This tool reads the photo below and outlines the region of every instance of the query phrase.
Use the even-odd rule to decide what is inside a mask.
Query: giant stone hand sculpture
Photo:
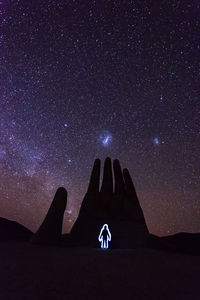
[[[100,184],[100,160],[96,159],[94,163],[89,185],[88,190],[83,200],[79,215],[71,231],[70,236],[71,241],[74,245],[90,247],[99,247],[98,235],[104,223],[108,224],[112,235],[111,248],[130,248],[147,245],[149,240],[149,234],[141,207],[130,175],[128,169],[121,170],[120,164],[118,160],[114,160],[113,164],[115,184],[113,189],[113,184],[112,167],[110,158],[105,159],[103,178],[101,189],[99,186]]]
[[[149,239],[149,233],[139,201],[130,175],[128,169],[121,170],[120,164],[118,160],[114,160],[113,165],[115,183],[113,188],[112,164],[110,158],[106,158],[104,166],[103,179],[101,189],[100,186],[100,159],[95,160],[87,192],[83,200],[78,217],[68,237],[66,246],[95,247],[99,247],[98,235],[104,223],[108,224],[112,235],[111,248],[133,248],[148,245]],[[59,188],[57,191],[53,201],[45,219],[31,241],[32,243],[41,244],[59,244],[61,241],[62,222],[67,200],[67,191],[63,188]]]

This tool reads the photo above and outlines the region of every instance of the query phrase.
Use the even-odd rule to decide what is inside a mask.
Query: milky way
[[[136,187],[149,229],[153,233],[161,235],[182,231],[200,231],[200,160],[199,156],[200,136],[200,6],[199,1],[127,1],[37,0],[32,1],[18,0],[1,0],[0,5],[0,194],[0,216],[16,220],[33,230],[37,228],[44,216],[58,186],[66,186],[69,195],[63,230],[68,231],[76,217],[87,186],[93,161],[97,157],[104,159],[108,156],[119,159],[123,167],[128,167],[132,175]]]

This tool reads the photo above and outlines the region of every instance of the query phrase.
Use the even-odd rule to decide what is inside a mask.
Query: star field
[[[16,220],[34,231],[41,222],[53,198],[54,193],[59,186],[65,186],[69,194],[64,223],[64,231],[69,230],[77,216],[81,202],[86,191],[91,169],[94,159],[98,157],[103,160],[108,156],[119,159],[123,167],[128,167],[132,175],[150,232],[160,235],[171,234],[180,231],[200,232],[200,160],[199,156],[200,138],[200,37],[200,5],[198,1],[140,1],[92,0],[88,1],[74,0],[67,1],[41,0],[32,1],[18,0],[1,0],[0,5],[0,182],[0,216]]]

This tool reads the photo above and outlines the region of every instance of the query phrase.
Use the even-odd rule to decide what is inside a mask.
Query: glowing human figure
[[[100,232],[98,240],[99,240],[100,243],[101,241],[101,248],[104,249],[108,249],[108,241],[111,241],[111,234],[110,232],[107,224],[104,224]]]

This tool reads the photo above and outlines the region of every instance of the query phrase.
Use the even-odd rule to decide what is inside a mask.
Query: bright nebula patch
[[[99,137],[99,139],[102,145],[105,147],[109,146],[112,141],[112,137],[111,133],[107,132],[109,131],[105,131],[101,133]]]
[[[154,140],[153,141],[154,145],[159,146],[160,144],[160,142],[158,138],[156,137],[152,139]]]

